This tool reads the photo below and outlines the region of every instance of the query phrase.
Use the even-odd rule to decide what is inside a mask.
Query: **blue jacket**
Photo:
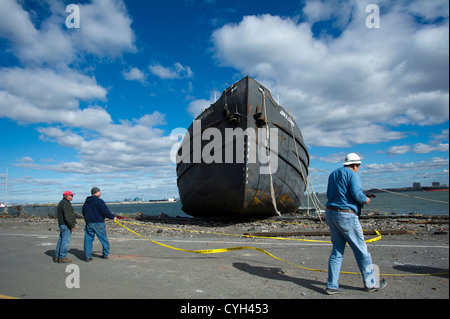
[[[105,218],[113,219],[116,217],[111,213],[109,209],[106,205],[103,200],[96,196],[88,196],[85,201],[82,208],[82,213],[84,217],[86,223],[104,223]]]
[[[331,206],[342,209],[351,209],[359,214],[364,204],[368,199],[363,193],[361,184],[358,174],[346,167],[341,167],[330,174],[328,181],[327,196],[328,201],[326,206]]]

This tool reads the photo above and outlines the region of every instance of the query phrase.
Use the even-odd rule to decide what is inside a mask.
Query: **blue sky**
[[[387,1],[361,0],[267,1],[176,0],[158,1],[118,0],[67,1],[57,0],[0,0],[0,201],[4,202],[5,174],[8,165],[8,202],[41,203],[58,201],[65,190],[76,192],[74,202],[82,202],[94,185],[100,187],[105,201],[141,197],[145,200],[178,196],[175,166],[170,160],[170,151],[176,141],[169,139],[173,129],[188,127],[194,118],[230,85],[248,74],[267,87],[285,109],[295,116],[311,155],[311,178],[314,190],[325,192],[327,175],[315,169],[330,171],[340,166],[346,153],[357,152],[363,159],[360,175],[364,185],[381,188],[411,186],[414,181],[429,186],[433,181],[448,184],[449,156],[449,4],[447,0]],[[66,6],[76,3],[80,11],[80,28],[68,28]],[[365,9],[375,3],[380,14]],[[379,27],[368,28],[379,16]]]

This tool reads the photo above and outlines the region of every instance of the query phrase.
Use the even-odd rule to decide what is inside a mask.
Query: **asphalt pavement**
[[[73,233],[68,256],[73,262],[65,264],[54,263],[52,259],[55,250],[58,234],[56,230],[33,227],[10,227],[0,224],[0,298],[46,299],[176,299],[180,301],[193,300],[250,300],[301,299],[449,299],[449,281],[448,276],[449,262],[448,244],[426,238],[393,236],[368,245],[375,265],[380,268],[381,278],[388,280],[388,286],[382,291],[368,293],[364,291],[360,275],[350,274],[341,274],[340,285],[347,290],[346,294],[328,296],[324,291],[327,276],[326,269],[331,246],[327,243],[298,241],[284,241],[243,238],[239,237],[225,238],[212,235],[190,238],[155,236],[151,239],[170,246],[190,250],[197,250],[244,246],[256,247],[301,267],[289,264],[252,249],[236,250],[213,254],[196,254],[175,250],[157,245],[128,232],[120,233],[109,233],[111,252],[108,260],[101,259],[101,246],[97,238],[94,243],[93,262],[85,262],[83,252],[83,232],[78,230]],[[348,247],[341,270],[349,272],[358,272],[352,252]],[[191,311],[204,311],[200,307]]]

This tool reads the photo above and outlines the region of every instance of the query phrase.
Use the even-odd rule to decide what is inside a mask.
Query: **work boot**
[[[345,289],[341,288],[335,288],[337,289],[331,288],[326,288],[325,290],[328,295],[341,294],[348,292]]]
[[[53,262],[57,263],[59,260],[59,258],[57,257],[53,257]]]
[[[58,263],[69,263],[73,261],[66,257],[64,258],[59,258]]]
[[[386,280],[382,279],[382,281],[381,279],[378,286],[370,287],[365,287],[365,291],[369,292],[373,292],[381,290],[385,288],[387,284]]]

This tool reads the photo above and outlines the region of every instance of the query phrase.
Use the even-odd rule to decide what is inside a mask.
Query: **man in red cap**
[[[59,237],[56,248],[55,255],[53,258],[53,262],[66,263],[73,262],[67,256],[68,249],[70,244],[72,230],[75,228],[76,220],[76,215],[74,210],[70,202],[72,201],[74,195],[71,191],[67,191],[63,193],[63,199],[59,203],[57,209],[58,222],[60,231]]]

